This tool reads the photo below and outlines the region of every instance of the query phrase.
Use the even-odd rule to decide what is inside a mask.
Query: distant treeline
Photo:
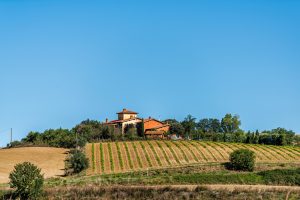
[[[170,124],[170,130],[166,135],[173,136],[178,136],[174,138],[211,141],[233,142],[259,144],[274,145],[300,145],[300,136],[295,134],[293,131],[282,128],[278,128],[268,131],[264,131],[246,132],[240,128],[241,122],[238,115],[226,114],[221,120],[212,118],[206,118],[198,120],[189,114],[183,121],[178,121],[174,119],[168,119],[163,122]],[[24,138],[20,141],[15,141],[7,146],[29,146],[33,145],[38,146],[48,146],[70,148],[74,148],[77,146],[84,146],[88,142],[93,142],[107,140],[115,141],[116,140],[140,140],[145,139],[139,127],[129,126],[125,128],[125,135],[121,134],[120,130],[114,128],[106,125],[98,121],[87,119],[71,129],[50,129],[43,132],[31,132]]]
[[[295,134],[295,132],[281,128],[277,128],[269,131],[265,131],[259,132],[258,130],[254,132],[250,131],[246,132],[240,128],[241,122],[238,115],[226,114],[221,120],[213,118],[205,118],[198,121],[189,114],[181,123],[174,119],[164,120],[171,124],[170,130],[170,134],[176,134],[177,136],[181,135],[182,137],[197,140],[215,141],[226,142],[235,142],[256,144],[277,145],[299,145],[300,140],[300,136]]]

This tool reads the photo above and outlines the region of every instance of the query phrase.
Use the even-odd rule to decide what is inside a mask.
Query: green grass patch
[[[285,185],[296,185],[300,186],[300,168],[296,169],[280,169],[265,171],[257,173],[258,175],[262,176],[265,184]]]
[[[158,155],[157,154],[157,153],[154,148],[151,142],[147,140],[147,142],[150,147],[152,151],[155,156],[156,161],[158,162],[159,166],[162,166],[162,164]]]
[[[128,159],[130,169],[133,169],[133,165],[129,151],[128,146],[126,142],[124,142],[124,145],[125,149]]]
[[[125,169],[124,168],[123,162],[120,149],[119,144],[118,142],[115,142],[117,150],[119,163],[120,165],[121,170]]]

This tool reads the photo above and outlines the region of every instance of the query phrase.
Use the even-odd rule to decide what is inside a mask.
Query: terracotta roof
[[[121,110],[123,111],[116,113],[119,114],[139,114],[136,112],[125,109]]]
[[[147,131],[146,130],[145,135],[164,135],[165,132],[163,131]]]
[[[152,127],[146,130],[153,130],[158,129],[163,127],[170,126],[169,124],[164,124],[154,127]]]
[[[128,118],[130,119],[118,120],[113,120],[106,123],[107,124],[112,124],[125,122],[138,119],[138,120],[142,120],[139,118]]]

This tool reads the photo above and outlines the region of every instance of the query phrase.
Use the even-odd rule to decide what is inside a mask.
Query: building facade
[[[138,123],[143,123],[144,131],[144,135],[149,138],[164,138],[166,137],[166,133],[169,131],[170,125],[162,122],[156,119],[150,117],[146,119],[140,118],[138,117],[138,113],[130,110],[124,109],[120,112],[116,113],[118,115],[118,119],[116,120],[108,121],[108,118],[105,123],[105,124],[111,126],[120,130],[122,134],[125,134],[125,128],[128,126],[132,126],[136,127]]]

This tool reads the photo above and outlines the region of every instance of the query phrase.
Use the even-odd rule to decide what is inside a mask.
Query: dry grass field
[[[256,153],[256,161],[259,163],[295,163],[300,164],[300,148],[287,146],[281,147],[277,146],[245,144],[240,144],[209,142],[187,141],[138,141],[91,143],[87,144],[85,150],[90,162],[90,166],[86,174],[108,174],[133,171],[152,169],[167,168],[171,167],[210,163],[221,163],[228,162],[230,153],[234,150],[244,148],[252,150]]]
[[[21,163],[27,161],[32,163],[36,165],[41,168],[45,178],[51,177],[64,174],[64,162],[66,155],[67,149],[58,148],[42,147],[26,147],[22,148],[2,149],[0,151],[0,183],[4,183],[8,182],[9,173],[11,172],[16,164]]]

